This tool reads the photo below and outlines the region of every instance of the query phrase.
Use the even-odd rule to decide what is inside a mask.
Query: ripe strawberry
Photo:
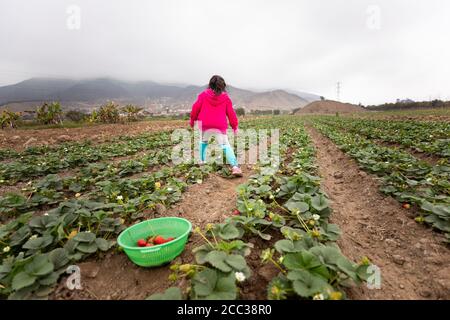
[[[240,215],[240,211],[236,209],[233,211],[233,215],[237,215],[235,216]]]
[[[137,241],[137,245],[140,247],[145,247],[147,243],[144,239],[140,239]]]
[[[144,246],[147,247],[151,247],[155,245],[151,243],[150,243],[148,243]]]
[[[409,203],[404,203],[403,206],[403,208],[407,209],[411,209],[409,208],[411,207]]]
[[[161,244],[165,243],[166,240],[161,236],[160,237],[159,235],[155,237],[154,240],[154,244],[158,245]]]
[[[174,240],[176,238],[170,237],[168,238],[167,238],[165,242],[169,242]]]

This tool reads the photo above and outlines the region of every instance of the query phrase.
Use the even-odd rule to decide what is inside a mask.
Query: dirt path
[[[76,291],[70,291],[64,287],[65,279],[61,281],[59,286],[53,295],[52,299],[143,299],[154,293],[161,292],[172,285],[168,278],[170,271],[167,266],[155,268],[140,268],[128,260],[124,253],[109,252],[105,257],[101,257],[96,260],[90,260],[79,264],[81,271],[81,283],[84,289]],[[226,179],[212,173],[202,184],[193,185],[184,193],[181,201],[175,206],[162,212],[161,216],[179,216],[191,220],[193,227],[198,226],[204,227],[208,223],[213,223],[222,221],[230,215],[236,204],[236,187],[245,182],[252,173],[250,167],[242,166],[244,177],[233,179]],[[199,236],[193,234],[189,240],[185,251],[176,261],[183,263],[192,262],[191,250],[203,242]]]
[[[359,169],[357,163],[338,149],[330,140],[323,136],[314,129],[310,127],[307,129],[317,149],[317,159],[324,189],[332,201],[333,212],[331,220],[340,226],[342,235],[338,243],[343,253],[354,260],[359,261],[362,256],[366,256],[381,269],[381,290],[370,290],[365,287],[353,288],[348,291],[349,299],[450,299],[450,250],[442,243],[443,237],[430,229],[417,224],[411,217],[411,212],[402,208],[398,202],[390,197],[386,197],[378,191],[378,182],[375,176],[366,174]]]

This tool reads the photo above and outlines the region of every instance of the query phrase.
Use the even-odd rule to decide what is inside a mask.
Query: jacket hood
[[[222,92],[220,95],[216,95],[214,91],[213,90],[208,88],[203,93],[208,102],[213,106],[217,106],[217,105],[221,104],[226,101],[229,100],[229,97],[227,93],[226,92]]]

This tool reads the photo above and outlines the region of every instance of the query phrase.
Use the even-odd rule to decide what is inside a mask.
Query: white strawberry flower
[[[167,189],[168,192],[172,192],[173,190],[173,188],[169,187]]]
[[[115,198],[118,200],[123,200],[123,196],[121,195],[120,195]]]
[[[320,215],[316,214],[313,214],[312,216],[313,220],[317,221],[320,220]]]
[[[313,296],[313,300],[324,300],[324,295],[320,293],[321,294],[317,294]]]
[[[240,272],[235,272],[235,277],[238,282],[242,282],[245,281],[246,277],[245,277],[244,273]]]
[[[28,239],[32,240],[36,239],[38,236],[37,235],[33,235]]]
[[[3,248],[3,252],[6,253],[8,253],[9,252],[11,248],[8,246],[7,246]]]

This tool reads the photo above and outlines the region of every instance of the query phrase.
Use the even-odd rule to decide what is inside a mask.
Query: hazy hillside
[[[343,103],[335,101],[327,100],[317,101],[311,103],[307,105],[301,109],[296,111],[295,114],[335,114],[336,112],[341,113],[366,112],[366,110],[362,107],[355,105],[347,103]]]
[[[80,80],[34,78],[12,85],[0,87],[0,106],[8,104],[9,109],[12,105],[18,112],[22,109],[29,109],[30,105],[52,100],[61,101],[62,105],[68,107],[80,107],[89,109],[108,100],[113,100],[122,104],[129,103],[141,105],[163,105],[173,109],[181,109],[190,107],[196,97],[205,87],[201,86],[182,86],[161,84],[150,81],[130,82],[106,78]],[[267,109],[275,109],[290,110],[303,107],[311,101],[298,95],[281,90],[276,90],[264,92],[256,92],[229,86],[228,91],[233,101],[236,106],[262,110]]]

